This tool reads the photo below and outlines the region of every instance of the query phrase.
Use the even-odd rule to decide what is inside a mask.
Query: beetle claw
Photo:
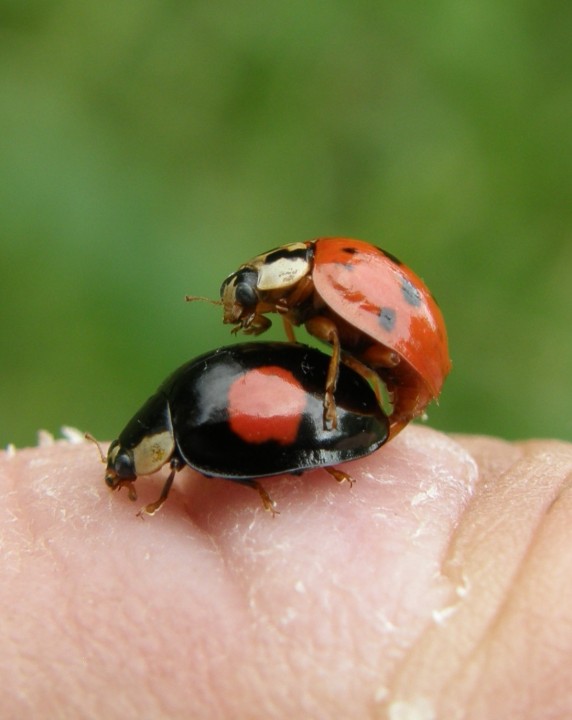
[[[353,478],[345,472],[338,469],[334,467],[325,467],[324,469],[339,483],[349,482],[350,489],[355,482]]]
[[[257,490],[260,496],[265,510],[271,513],[273,518],[280,513],[277,509],[276,502],[272,500],[272,499],[263,487],[256,481],[254,487]]]
[[[114,479],[113,486],[110,488],[114,491],[120,490],[121,488],[126,487],[127,489],[129,500],[133,501],[137,501],[137,492],[134,486],[134,481],[126,479]]]

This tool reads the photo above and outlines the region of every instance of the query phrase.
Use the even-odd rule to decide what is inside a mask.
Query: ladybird
[[[187,465],[206,476],[225,478],[258,490],[265,509],[275,513],[275,505],[257,478],[289,473],[298,474],[307,469],[322,467],[338,480],[351,480],[347,474],[332,466],[370,454],[388,440],[389,422],[369,384],[349,367],[342,366],[335,392],[338,419],[336,431],[325,431],[323,427],[323,389],[330,362],[329,357],[315,349],[298,344],[257,342],[224,347],[191,360],[175,371],[133,417],[102,458],[107,465],[105,482],[113,490],[126,486],[133,501],[137,496],[133,483],[138,477],[154,473],[168,463],[171,471],[157,500],[143,508],[142,512],[152,515],[161,507],[167,498],[177,471]]]
[[[379,379],[385,384],[391,404],[390,434],[393,438],[409,421],[423,413],[428,404],[439,396],[444,381],[451,367],[445,323],[439,307],[428,288],[414,272],[391,254],[364,241],[348,238],[326,237],[311,241],[289,244],[259,255],[241,266],[224,280],[220,291],[225,323],[235,324],[235,331],[258,335],[271,326],[267,313],[276,312],[282,316],[288,339],[294,340],[293,326],[304,325],[310,334],[332,346],[332,357],[325,385],[324,402],[324,427],[335,427],[337,419],[334,393],[340,362],[347,364],[374,384],[380,403],[383,395]]]

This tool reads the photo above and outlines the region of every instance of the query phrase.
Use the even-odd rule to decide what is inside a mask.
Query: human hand
[[[126,493],[110,493],[103,481],[103,468],[92,445],[64,443],[0,454],[0,484],[3,500],[0,518],[1,718],[293,718],[561,718],[572,714],[572,589],[571,498],[567,484],[572,470],[572,445],[554,441],[509,443],[489,438],[446,435],[411,425],[395,440],[367,458],[343,465],[356,482],[353,488],[338,486],[321,470],[263,481],[282,513],[273,520],[252,490],[228,481],[204,478],[188,469],[179,474],[168,502],[154,518],[137,518],[136,510],[157,495],[161,478],[138,479],[139,505],[130,504]]]

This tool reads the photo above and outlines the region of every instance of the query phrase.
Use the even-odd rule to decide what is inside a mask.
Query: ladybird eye
[[[131,478],[135,477],[133,458],[128,453],[124,452],[118,454],[115,458],[113,464],[113,469],[119,478]]]
[[[244,306],[248,307],[254,305],[256,305],[257,301],[256,293],[254,291],[251,286],[245,284],[241,284],[237,286],[235,295],[237,303]]]
[[[237,281],[235,291],[235,299],[237,303],[246,307],[250,307],[256,305],[258,301],[258,298],[256,290],[258,275],[255,271],[250,270],[246,270],[237,276]]]

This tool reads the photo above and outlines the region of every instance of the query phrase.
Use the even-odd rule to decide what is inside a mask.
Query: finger
[[[485,636],[479,620],[487,612],[487,599],[513,556],[511,550],[500,556],[494,539],[503,523],[498,520],[498,491],[511,485],[494,479],[540,472],[545,445],[531,447],[527,461],[522,448],[494,441],[460,438],[460,443],[422,428],[409,428],[398,439],[365,460],[344,465],[356,482],[353,488],[338,486],[322,471],[264,481],[283,513],[272,521],[250,489],[187,472],[159,515],[143,523],[126,497],[105,491],[101,467],[83,447],[60,446],[42,451],[24,451],[2,463],[2,479],[12,487],[3,518],[12,558],[20,558],[20,570],[1,583],[5,605],[13,609],[10,627],[26,628],[25,643],[7,645],[13,652],[4,671],[14,692],[0,703],[20,698],[22,648],[53,661],[46,666],[56,675],[35,686],[36,695],[45,697],[60,682],[63,667],[72,687],[89,688],[89,695],[105,705],[105,717],[114,717],[115,705],[104,701],[119,692],[135,713],[169,705],[174,717],[238,716],[256,707],[262,716],[290,716],[302,704],[314,713],[351,707],[358,714],[459,706],[467,700],[468,681],[455,683]],[[514,697],[507,666],[496,676],[497,692]],[[139,481],[141,503],[155,495],[160,478]],[[523,493],[533,508],[542,493]],[[505,597],[512,585],[501,585]]]
[[[92,447],[63,444],[50,448],[21,451],[2,460],[2,484],[7,490],[1,523],[7,562],[2,565],[2,604],[9,609],[2,632],[13,641],[4,645],[4,686],[11,689],[1,702],[15,704],[25,695],[29,702],[44,702],[64,683],[66,704],[89,702],[107,718],[126,716],[113,698],[120,696],[134,714],[152,716],[167,706],[175,717],[245,716],[255,706],[262,716],[290,716],[302,701],[308,709],[354,707],[359,715],[382,698],[402,653],[432,619],[433,609],[443,605],[449,586],[436,579],[450,535],[469,499],[476,476],[476,464],[456,443],[439,434],[413,427],[374,456],[344,466],[356,482],[353,488],[338,485],[323,471],[266,480],[282,514],[272,521],[251,489],[186,472],[159,515],[143,522],[125,494],[109,493],[103,482],[103,470]],[[154,497],[160,478],[138,480],[140,504]],[[30,679],[22,667],[30,657],[42,658],[43,674]],[[51,701],[63,703],[63,689]]]
[[[535,441],[512,444],[494,439],[462,436],[456,438],[479,463],[480,476],[474,497],[454,533],[442,570],[457,592],[452,594],[450,609],[413,643],[392,681],[391,705],[387,707],[410,713],[426,713],[427,717],[515,718],[568,717],[572,704],[572,690],[567,673],[572,661],[572,591],[570,581],[572,571],[571,528],[572,502],[569,490],[572,470],[572,445],[549,441]]]

